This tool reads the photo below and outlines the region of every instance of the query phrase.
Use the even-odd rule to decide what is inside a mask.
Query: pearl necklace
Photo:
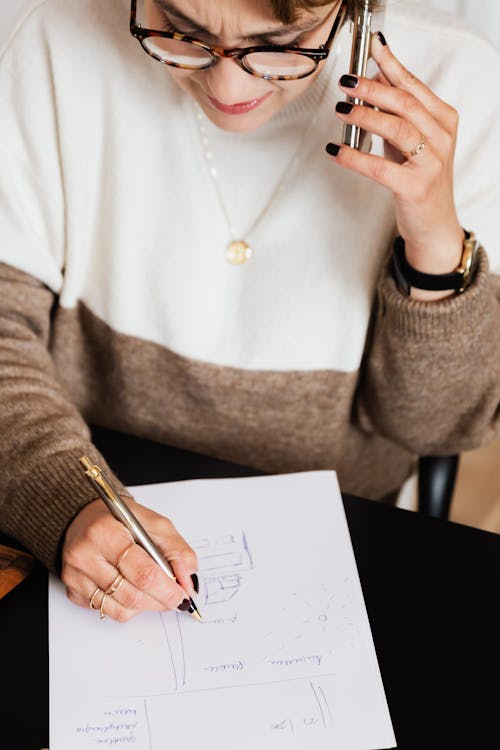
[[[225,249],[225,258],[228,263],[235,265],[245,264],[252,256],[253,252],[251,246],[243,237],[248,237],[257,226],[282,192],[300,162],[304,150],[309,143],[311,134],[318,120],[322,104],[329,86],[329,76],[325,80],[315,113],[305,130],[301,135],[297,146],[281,177],[278,181],[271,195],[244,233],[238,235],[232,222],[222,195],[218,178],[218,172],[213,149],[211,148],[206,126],[205,116],[200,108],[196,104],[196,118],[204,155],[219,204],[226,223],[230,240]]]

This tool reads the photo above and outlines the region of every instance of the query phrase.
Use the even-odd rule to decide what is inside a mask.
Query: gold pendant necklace
[[[228,245],[225,253],[225,257],[228,262],[235,265],[240,265],[245,263],[252,257],[252,250],[248,244],[243,240],[232,240]]]
[[[206,117],[196,104],[197,123],[204,155],[219,204],[227,225],[230,240],[225,249],[225,260],[232,265],[244,265],[253,256],[253,250],[249,243],[239,235],[235,231],[227,210],[219,184],[217,168],[213,151],[210,146],[206,124]],[[278,181],[271,195],[247,230],[242,235],[248,237],[269,210],[277,197],[282,193],[285,185],[298,165],[304,149],[308,144],[311,133],[319,117],[320,110],[329,84],[329,75],[323,82],[323,88],[314,115],[301,135],[297,146],[281,177]]]

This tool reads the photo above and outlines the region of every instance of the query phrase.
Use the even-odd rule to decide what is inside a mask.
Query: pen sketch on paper
[[[192,545],[198,555],[199,573],[203,578],[200,594],[202,606],[207,607],[225,602],[233,598],[239,592],[243,579],[242,572],[253,569],[253,564],[246,540],[245,533],[241,532],[221,535],[212,539],[207,537],[194,541]]]
[[[167,742],[180,741],[187,747],[252,750],[261,742],[269,750],[304,748],[313,742],[318,750],[339,746],[346,750],[367,750],[372,747],[391,747],[392,730],[343,514],[335,516],[330,491],[308,496],[308,514],[301,513],[303,493],[298,493],[294,513],[286,515],[293,496],[293,482],[289,476],[271,478],[270,492],[278,484],[286,489],[276,501],[265,505],[265,518],[272,535],[264,533],[261,518],[252,508],[253,494],[243,497],[254,480],[213,480],[221,514],[196,520],[202,532],[188,537],[198,556],[199,595],[195,598],[203,617],[203,625],[180,612],[148,613],[130,621],[125,627],[111,621],[104,627],[66,602],[63,587],[51,581],[51,611],[64,616],[52,615],[51,642],[51,669],[61,686],[69,662],[80,672],[74,704],[62,688],[51,702],[52,715],[57,727],[51,731],[51,750],[89,750],[97,746],[133,744],[141,750],[162,750]],[[180,498],[174,514],[189,530],[190,514]],[[234,495],[224,483],[234,484],[242,499],[239,513],[234,513]],[[309,553],[307,571],[295,550]],[[92,659],[92,675],[87,677],[87,660]],[[187,727],[191,744],[186,745]],[[310,517],[316,503],[316,516]]]

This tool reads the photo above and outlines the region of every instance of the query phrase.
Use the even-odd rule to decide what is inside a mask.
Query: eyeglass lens
[[[143,45],[150,54],[164,63],[187,69],[195,70],[210,67],[214,60],[208,51],[189,42],[160,37],[149,37],[143,40]],[[259,76],[265,78],[272,78],[276,76],[288,76],[299,77],[314,71],[315,65],[313,60],[299,54],[279,52],[255,52],[247,55],[243,58],[244,66]]]

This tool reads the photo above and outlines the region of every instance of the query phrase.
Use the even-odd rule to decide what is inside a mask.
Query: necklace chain
[[[196,118],[203,152],[218,201],[223,215],[225,219],[230,240],[225,251],[225,257],[228,262],[235,265],[241,265],[247,262],[252,256],[252,249],[245,239],[239,239],[232,222],[220,187],[218,171],[214,153],[210,143],[205,122],[205,117],[201,109],[196,104]],[[329,85],[329,78],[326,78],[314,115],[301,135],[298,143],[291,158],[287,164],[272,193],[250,225],[242,235],[248,237],[267,213],[278,197],[283,191],[287,183],[297,167],[305,149],[309,142],[311,133],[318,120],[320,111]]]

